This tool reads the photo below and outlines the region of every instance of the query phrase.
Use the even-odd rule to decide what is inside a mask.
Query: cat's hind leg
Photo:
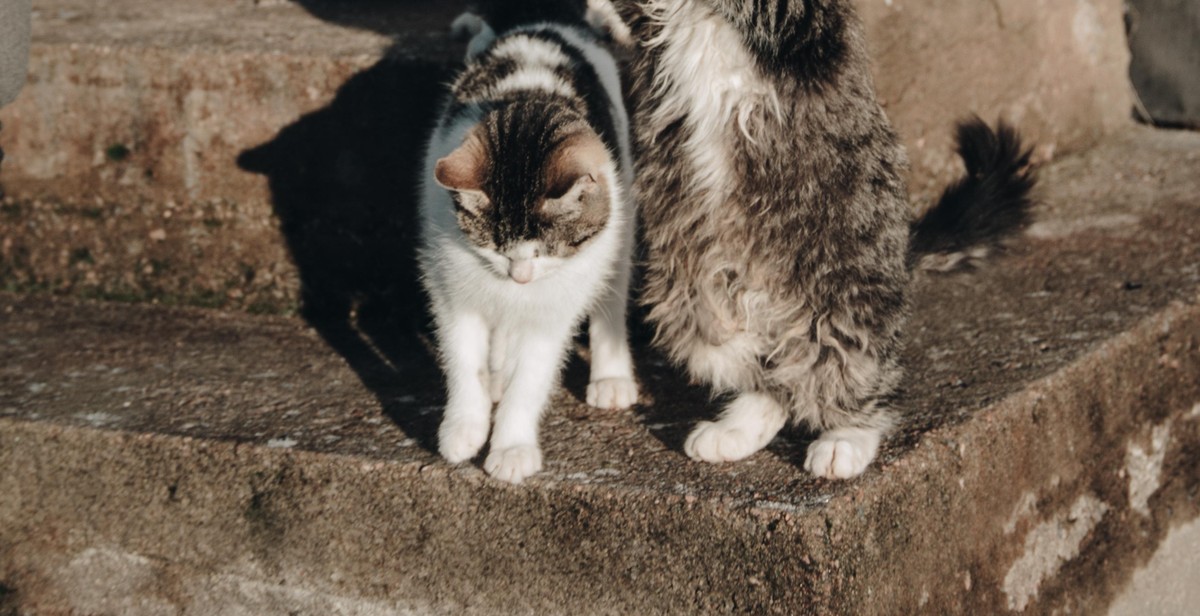
[[[616,9],[611,0],[588,0],[585,18],[588,23],[596,33],[602,35],[607,34],[617,45],[627,48],[631,47],[634,43],[631,31]]]
[[[458,463],[473,457],[479,452],[488,437],[492,404],[488,390],[488,328],[481,316],[472,314],[457,314],[448,316],[438,329],[438,340],[447,382],[447,403],[438,434],[439,453],[449,462]]]
[[[716,463],[740,460],[749,456],[766,446],[784,426],[788,416],[784,407],[771,394],[759,392],[742,392],[726,408],[717,420],[700,422],[689,435],[684,444],[684,452],[693,459]]]
[[[470,38],[466,55],[466,60],[472,59],[487,49],[496,38],[496,34],[487,22],[480,16],[469,11],[461,14],[453,21],[450,27],[452,35],[457,38]]]
[[[626,312],[630,268],[627,261],[618,265],[617,271],[607,290],[589,316],[589,343],[591,358],[590,375],[586,393],[586,401],[590,406],[607,409],[625,409],[637,402],[638,387],[634,377],[632,356],[628,340]]]

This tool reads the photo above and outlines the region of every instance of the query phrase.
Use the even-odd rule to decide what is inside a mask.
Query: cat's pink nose
[[[534,274],[533,260],[515,260],[510,263],[509,270],[509,274],[512,279],[518,283],[525,284],[533,280]]]

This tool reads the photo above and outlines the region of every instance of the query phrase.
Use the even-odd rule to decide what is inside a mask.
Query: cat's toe
[[[438,445],[440,454],[450,463],[456,464],[474,457],[480,450],[487,439],[489,426],[486,422],[454,421],[442,421],[438,434],[439,440]]]
[[[862,474],[874,459],[878,446],[879,434],[864,430],[865,434],[824,434],[809,446],[804,466],[806,470],[816,476],[834,479],[847,479]]]
[[[515,484],[519,484],[527,477],[541,470],[542,466],[542,455],[539,447],[535,445],[519,445],[500,449],[493,449],[487,457],[484,463],[484,470],[491,476],[497,479]]]
[[[628,408],[637,402],[638,388],[634,379],[626,377],[599,379],[588,384],[586,395],[586,400],[589,406],[605,409],[624,409]]]
[[[820,440],[811,444],[808,450],[805,463],[805,469],[814,475],[832,479],[844,479],[853,477],[862,473],[869,464],[869,460],[865,460],[857,448],[850,441],[836,440]]]
[[[749,456],[761,448],[750,435],[742,429],[717,422],[701,422],[690,433],[684,445],[684,451],[691,459],[715,463],[735,461]]]

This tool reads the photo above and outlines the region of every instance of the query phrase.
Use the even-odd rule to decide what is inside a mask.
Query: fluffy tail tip
[[[1036,181],[1030,165],[1031,149],[1024,146],[1017,131],[1001,119],[994,130],[977,116],[958,123],[956,136],[957,150],[967,168],[964,176],[946,188],[938,202],[912,225],[912,253],[921,269],[949,270],[984,256],[1005,237],[1027,225],[1031,203],[1030,193]]]

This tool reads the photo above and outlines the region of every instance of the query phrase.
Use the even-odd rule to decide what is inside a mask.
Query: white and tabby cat
[[[550,22],[486,25],[476,18],[459,18],[455,26],[473,31],[468,64],[455,82],[427,152],[424,175],[420,261],[424,285],[431,301],[448,396],[439,436],[439,452],[452,464],[473,458],[491,436],[484,468],[494,478],[517,483],[542,468],[537,428],[576,328],[585,316],[589,319],[591,373],[586,402],[601,408],[625,408],[636,402],[637,390],[626,330],[626,309],[635,214],[629,197],[631,166],[628,127],[615,63],[579,15],[559,11]]]

